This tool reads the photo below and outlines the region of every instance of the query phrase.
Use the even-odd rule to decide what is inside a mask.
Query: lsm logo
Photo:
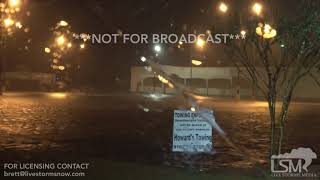
[[[317,177],[317,173],[312,173],[308,171],[308,168],[311,164],[313,159],[317,159],[317,155],[309,148],[297,148],[299,149],[294,149],[289,153],[282,154],[278,155],[273,155],[271,158],[271,168],[272,176],[277,177]]]

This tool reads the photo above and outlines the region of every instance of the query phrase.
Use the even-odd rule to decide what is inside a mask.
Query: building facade
[[[175,79],[181,83],[194,89],[194,92],[200,95],[210,96],[233,97],[239,96],[243,97],[262,96],[253,88],[253,84],[240,76],[238,70],[234,67],[182,67],[162,65],[161,67],[164,72],[171,76],[176,77]],[[131,67],[131,92],[146,93],[155,93],[174,94],[176,93],[175,89],[171,89],[167,87],[159,81],[156,75],[149,71],[148,71],[146,67]],[[294,94],[295,98],[308,99],[320,99],[320,88],[312,77],[306,76],[297,86]],[[244,68],[241,72],[246,72]],[[319,73],[317,78],[320,78]]]
[[[5,90],[14,91],[48,91],[52,89],[55,86],[56,82],[55,76],[54,74],[44,73],[21,72],[6,72],[2,74],[2,78],[4,79],[5,85]]]

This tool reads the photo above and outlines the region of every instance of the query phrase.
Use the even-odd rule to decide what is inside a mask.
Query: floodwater
[[[129,95],[118,95],[90,96],[59,93],[37,94],[8,94],[0,99],[0,161],[40,161],[53,160],[58,157],[60,161],[71,159],[90,159],[95,158],[108,160],[158,164],[181,167],[194,167],[204,169],[220,167],[252,167],[252,163],[246,156],[261,160],[262,164],[268,161],[270,125],[266,102],[247,101],[237,102],[230,100],[198,97],[199,103],[205,107],[213,109],[217,121],[235,145],[245,152],[245,156],[230,146],[215,132],[213,138],[215,153],[192,155],[171,152],[173,113],[174,109],[188,108],[182,97],[172,97]],[[320,119],[320,103],[305,103],[299,102],[291,106],[287,125],[285,151],[289,153],[292,148],[306,147],[312,148],[316,154],[320,154]],[[319,160],[314,162],[319,164]]]

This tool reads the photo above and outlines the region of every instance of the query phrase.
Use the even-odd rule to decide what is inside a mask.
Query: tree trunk
[[[289,90],[285,95],[282,101],[282,107],[281,112],[279,117],[280,123],[280,135],[278,143],[278,154],[281,154],[282,147],[284,139],[285,131],[285,124],[287,117],[288,112],[292,97],[294,87],[293,89],[293,87],[289,89]]]
[[[283,101],[282,107],[279,119],[280,119],[280,135],[278,145],[278,154],[281,154],[281,151],[283,143],[285,131],[285,119],[286,121],[289,105],[289,101],[288,103],[286,99],[285,101]]]
[[[271,90],[269,94],[268,101],[269,109],[271,124],[270,145],[270,157],[275,154],[275,138],[276,120],[276,94],[274,90]]]

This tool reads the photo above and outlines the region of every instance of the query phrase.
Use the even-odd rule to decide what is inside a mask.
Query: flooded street
[[[92,96],[77,95],[58,93],[48,94],[10,94],[0,98],[0,161],[35,161],[54,160],[59,156],[59,160],[78,159],[98,159],[158,164],[163,164],[171,166],[194,166],[208,169],[218,167],[251,167],[251,162],[241,156],[234,148],[228,146],[214,131],[213,140],[215,154],[209,155],[193,155],[189,156],[171,153],[173,114],[174,109],[186,108],[183,99],[178,97],[166,97],[162,98],[149,96],[128,95]],[[269,151],[269,123],[267,107],[267,103],[249,101],[237,102],[226,100],[199,97],[199,102],[204,106],[214,110],[217,121],[234,144],[251,156],[266,162]],[[285,151],[289,152],[292,148],[305,147],[312,148],[316,154],[320,154],[320,127],[319,123],[320,111],[320,103],[294,103],[290,110],[287,126]],[[319,160],[315,160],[314,164],[319,164]]]

